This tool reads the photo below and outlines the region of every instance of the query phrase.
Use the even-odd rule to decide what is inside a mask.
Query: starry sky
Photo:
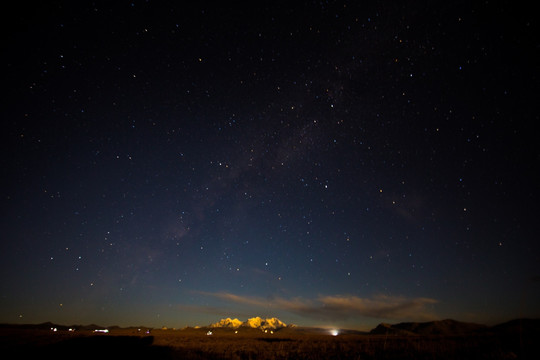
[[[369,329],[381,322],[422,321],[446,318],[492,324],[520,317],[540,317],[540,243],[538,237],[540,162],[537,133],[539,56],[538,21],[532,9],[507,1],[393,2],[321,1],[224,2],[114,1],[20,2],[2,15],[2,142],[0,322],[167,326],[205,325],[226,317],[275,316],[291,324]]]

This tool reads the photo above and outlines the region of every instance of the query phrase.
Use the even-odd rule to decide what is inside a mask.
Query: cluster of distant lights
[[[95,333],[109,333],[109,330],[107,329],[96,329],[92,331]],[[49,329],[53,332],[57,332],[58,330],[58,328],[56,327],[52,327]],[[68,330],[69,332],[73,332],[76,330],[73,328],[69,328]]]
[[[53,332],[57,332],[58,330],[59,329],[55,327],[51,327],[50,330]],[[68,330],[69,332],[73,332],[76,330],[73,328],[69,328]]]
[[[92,331],[95,333],[109,333],[109,329],[96,329]],[[335,329],[332,329],[329,331],[330,335],[335,336],[339,335],[339,330]],[[275,334],[273,330],[268,331],[267,329],[262,331],[265,333]],[[52,332],[56,332],[59,330],[55,327],[51,327],[50,329]],[[213,335],[213,331],[208,331],[205,335],[209,336]],[[76,330],[73,328],[69,328],[68,330],[69,332],[73,332]],[[234,334],[238,334],[238,330],[236,330]],[[138,329],[139,333],[142,330]],[[149,331],[146,332],[149,333]]]
[[[339,330],[337,329],[333,329],[329,330],[330,335],[334,336],[338,336],[339,334]],[[265,333],[275,334],[273,330],[266,330],[268,329],[262,331]],[[213,332],[211,331],[209,331],[205,334],[208,336],[214,335],[213,334]],[[238,330],[234,330],[236,331],[233,333],[237,334],[238,332]]]
[[[274,334],[274,331],[272,330],[264,329],[266,330],[261,330],[262,332],[267,333]],[[205,334],[208,336],[212,336],[213,334],[213,332],[211,331],[209,331]],[[238,330],[235,330],[234,333],[237,334],[238,334]]]

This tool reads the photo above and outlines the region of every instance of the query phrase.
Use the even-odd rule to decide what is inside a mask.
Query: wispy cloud
[[[215,292],[217,293],[209,292],[205,292],[199,291],[196,293],[203,295],[214,297],[231,302],[241,304],[248,305],[257,306],[261,307],[270,305],[270,301],[263,298],[242,296],[236,295],[231,293],[223,292]]]
[[[434,299],[421,297],[417,298],[409,298],[398,296],[393,296],[379,295],[371,298],[362,298],[354,296],[326,296],[319,298],[325,311],[334,315],[345,317],[351,314],[367,317],[393,319],[412,319],[423,320],[433,318],[433,314],[428,310],[427,306],[438,302]]]
[[[313,299],[309,299],[297,297],[288,299],[279,297],[265,298],[253,296],[243,296],[225,292],[199,292],[200,294],[217,298],[227,302],[266,309],[271,308],[276,311],[284,311],[308,318],[323,320],[345,320],[358,317],[365,317],[383,319],[420,321],[434,319],[435,315],[429,306],[439,302],[434,299],[421,297],[413,298],[398,296],[377,295],[369,298],[365,298],[349,295],[335,295],[319,296]]]

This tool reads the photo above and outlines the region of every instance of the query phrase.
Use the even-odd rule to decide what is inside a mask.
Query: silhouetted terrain
[[[337,359],[540,359],[540,352],[537,343],[540,332],[540,320],[520,319],[491,327],[449,320],[420,323],[380,324],[368,334],[352,331],[343,331],[335,337],[323,329],[300,328],[294,329],[285,328],[272,333],[254,329],[239,329],[188,328],[181,330],[152,329],[109,327],[109,333],[97,334],[87,326],[72,331],[68,328],[48,323],[32,326],[0,325],[0,344],[2,357],[32,358],[79,359],[196,359],[305,359],[310,360]]]
[[[41,357],[53,359],[60,358],[60,359],[77,358],[82,357],[88,359],[110,358],[123,359],[166,359],[171,358],[172,351],[170,347],[153,345],[153,337],[117,336],[97,336],[79,337],[64,340],[53,344],[37,347],[27,349],[30,355],[35,355]]]
[[[388,324],[381,324],[371,331],[370,334],[407,335],[444,335],[448,336],[455,335],[465,335],[477,333],[490,329],[487,326],[478,324],[461,322],[449,319],[444,320],[427,322],[409,322],[396,324],[392,325]]]

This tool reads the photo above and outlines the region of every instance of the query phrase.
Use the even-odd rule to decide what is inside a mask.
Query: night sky
[[[2,11],[2,141],[0,322],[167,326],[207,325],[224,317],[277,317],[289,324],[369,329],[381,322],[424,321],[449,318],[491,325],[518,317],[540,317],[540,243],[538,236],[540,189],[540,152],[538,146],[538,77],[540,64],[537,15],[531,8],[508,1],[282,2],[222,2],[215,4],[156,1],[52,1],[22,2]]]

